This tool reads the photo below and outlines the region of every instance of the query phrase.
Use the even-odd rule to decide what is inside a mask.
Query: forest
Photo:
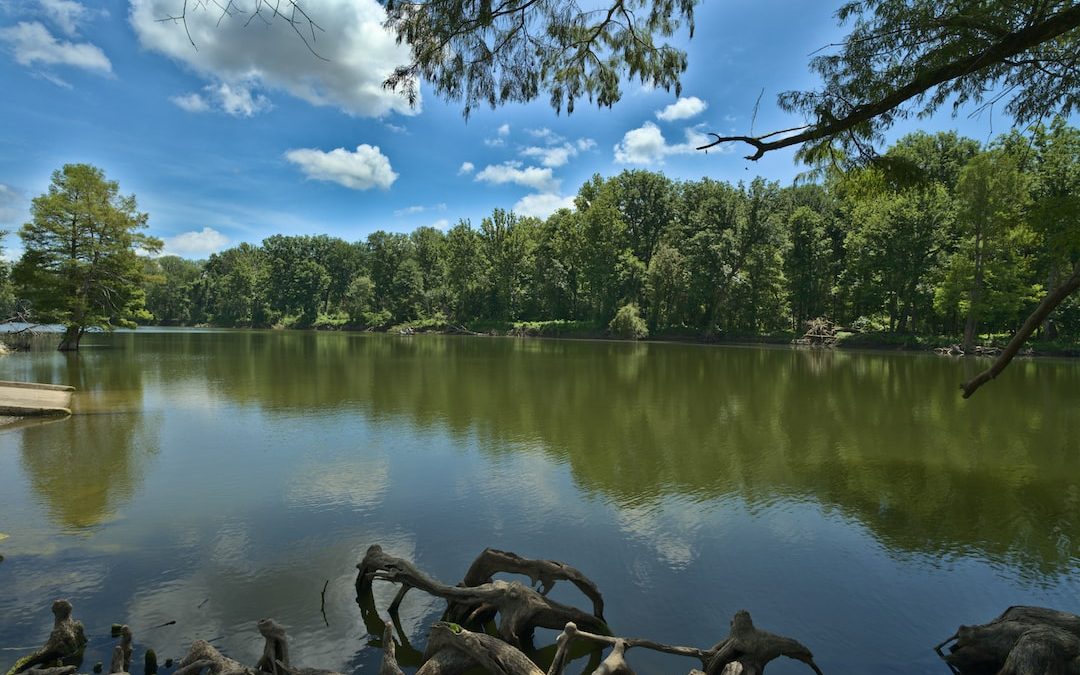
[[[787,188],[760,178],[739,185],[708,179],[676,181],[654,172],[633,169],[605,179],[597,174],[578,189],[574,210],[561,210],[542,220],[496,209],[476,227],[464,220],[444,231],[425,226],[408,233],[377,231],[356,243],[328,236],[270,236],[259,245],[244,243],[196,262],[169,255],[147,260],[146,307],[156,324],[263,327],[387,329],[404,326],[485,329],[537,324],[635,337],[670,335],[727,338],[792,334],[811,318],[825,317],[852,330],[901,343],[915,335],[971,342],[1015,331],[1046,291],[1069,271],[1080,244],[1080,132],[1060,118],[1024,133],[1014,130],[985,144],[951,133],[909,133],[872,160],[854,168],[828,167]],[[1080,302],[1071,297],[1040,330],[1039,340],[1070,343],[1080,339]]]

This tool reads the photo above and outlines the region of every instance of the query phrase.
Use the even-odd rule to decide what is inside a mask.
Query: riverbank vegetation
[[[197,263],[168,255],[149,262],[153,279],[145,286],[148,309],[158,324],[271,327],[502,331],[550,335],[605,333],[616,319],[618,335],[719,338],[798,335],[807,320],[825,315],[866,343],[934,346],[951,340],[971,346],[983,336],[1011,334],[1070,269],[1080,250],[1080,131],[1058,120],[1024,135],[1014,130],[985,146],[952,133],[906,135],[875,161],[856,169],[822,171],[819,180],[785,188],[760,178],[737,185],[714,180],[676,181],[648,171],[627,171],[607,179],[596,175],[578,189],[574,210],[560,210],[543,221],[496,209],[476,227],[465,220],[445,231],[423,226],[410,233],[378,231],[355,243],[327,236],[271,236],[258,245],[244,243]],[[1070,297],[1042,327],[1037,338],[1068,346],[1080,339],[1080,302]]]

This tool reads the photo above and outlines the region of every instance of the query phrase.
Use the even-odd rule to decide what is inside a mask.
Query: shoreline
[[[665,344],[689,344],[709,346],[786,346],[803,349],[820,350],[929,353],[958,344],[958,338],[882,333],[859,333],[843,335],[832,345],[805,344],[797,341],[800,336],[794,332],[769,335],[706,335],[671,332],[655,334],[638,340],[615,337],[608,330],[594,327],[582,328],[582,322],[523,322],[479,325],[475,330],[466,326],[415,322],[377,329],[348,326],[315,326],[303,328],[281,326],[222,326],[210,324],[182,325],[148,324],[144,327],[186,329],[250,330],[309,332],[371,333],[407,337],[419,335],[437,335],[616,342],[635,342]],[[1036,341],[1023,349],[1016,357],[1080,359],[1080,343],[1067,344]],[[979,343],[981,347],[1003,348],[1008,338],[985,340]],[[993,358],[993,354],[938,354],[943,356]]]

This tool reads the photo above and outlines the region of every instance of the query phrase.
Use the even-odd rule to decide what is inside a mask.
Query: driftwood
[[[499,675],[544,675],[520,648],[535,627],[553,628],[554,621],[563,617],[585,616],[588,622],[581,628],[576,620],[564,620],[552,664],[546,675],[562,675],[567,663],[570,645],[575,641],[586,641],[611,650],[594,672],[600,675],[633,675],[625,653],[632,648],[643,648],[698,659],[706,675],[761,675],[769,662],[782,655],[801,661],[821,675],[809,649],[796,640],[757,629],[747,611],[735,613],[728,638],[708,650],[665,644],[646,639],[611,636],[602,618],[602,597],[596,585],[575,568],[556,561],[527,559],[512,553],[490,549],[483,551],[470,567],[462,583],[453,587],[440,583],[407,560],[386,554],[379,545],[371,546],[358,566],[356,589],[361,606],[371,606],[373,581],[386,580],[402,585],[389,609],[393,618],[403,597],[412,587],[448,601],[446,617],[464,617],[467,627],[453,621],[441,621],[432,628],[418,675],[454,675],[475,668]],[[570,580],[594,602],[593,615],[550,601],[544,594],[559,580]],[[382,624],[384,655],[380,675],[402,675],[393,638],[393,622]],[[523,574],[542,586],[540,592],[519,583],[494,580],[493,575],[500,572]],[[484,623],[497,617],[499,638],[483,633]]]
[[[358,602],[371,595],[373,581],[382,580],[398,583],[402,586],[389,611],[394,614],[404,595],[412,587],[448,601],[447,616],[465,617],[459,622],[467,626],[481,626],[496,615],[499,619],[498,630],[501,639],[514,646],[520,646],[531,639],[534,629],[538,627],[560,630],[570,621],[604,634],[609,630],[601,617],[552,600],[540,592],[518,582],[495,580],[473,586],[449,586],[438,581],[424,573],[409,561],[386,554],[379,545],[372,545],[358,566],[356,586]],[[543,564],[535,568],[539,578],[541,566],[545,575],[556,570],[551,561],[538,561]],[[581,574],[581,582],[595,589],[595,585]],[[563,565],[562,570],[573,570],[574,574],[580,575],[576,570]],[[523,562],[536,562],[519,558]]]
[[[705,670],[706,675],[758,675],[763,672],[767,664],[781,655],[805,663],[818,675],[823,674],[814,661],[810,650],[794,639],[773,634],[754,627],[750,614],[744,610],[739,610],[731,621],[731,630],[728,638],[711,649],[714,653]]]
[[[963,675],[1080,675],[1080,616],[1045,608],[1022,606],[1013,606],[987,624],[960,627],[955,634],[935,648],[938,653],[954,672]],[[950,653],[944,654],[941,649],[947,646]]]
[[[37,670],[54,671],[58,661],[80,658],[87,642],[82,622],[72,618],[73,607],[69,601],[61,599],[52,603],[52,612],[54,616],[54,625],[49,637],[42,647],[31,654],[18,660],[14,666],[8,671],[7,675],[12,675],[33,669]],[[41,665],[45,668],[35,668]],[[58,672],[50,675],[60,675]]]

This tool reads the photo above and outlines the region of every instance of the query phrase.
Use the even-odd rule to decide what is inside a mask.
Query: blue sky
[[[149,233],[165,239],[166,251],[195,259],[244,241],[255,243],[272,234],[327,234],[358,241],[374,230],[408,231],[425,224],[446,227],[465,217],[476,223],[497,206],[542,217],[568,202],[580,184],[595,172],[607,176],[628,168],[658,169],[678,179],[746,180],[758,175],[787,184],[800,171],[789,150],[772,153],[756,163],[742,159],[745,146],[705,154],[692,149],[704,132],[747,133],[757,94],[765,89],[754,130],[787,128],[800,122],[776,109],[776,93],[816,85],[807,65],[809,53],[843,36],[833,17],[838,2],[819,0],[707,0],[698,7],[694,39],[679,38],[690,56],[681,97],[626,82],[623,99],[609,110],[579,103],[573,115],[558,115],[543,101],[475,112],[466,123],[459,103],[441,101],[422,87],[420,105],[411,109],[400,97],[379,87],[388,71],[407,56],[379,27],[382,10],[375,0],[311,0],[306,6],[326,29],[318,49],[329,61],[318,60],[281,24],[244,26],[242,18],[216,25],[217,14],[193,12],[188,23],[199,49],[195,50],[179,25],[158,20],[176,12],[184,0],[108,0],[96,3],[67,0],[0,0],[0,216],[0,228],[13,231],[29,217],[29,200],[46,189],[52,172],[67,162],[97,164],[149,213]],[[947,113],[897,126],[891,138],[916,128],[953,129],[984,142],[1011,124],[1003,114],[953,118]],[[5,242],[8,257],[19,254],[18,238],[12,233]]]

